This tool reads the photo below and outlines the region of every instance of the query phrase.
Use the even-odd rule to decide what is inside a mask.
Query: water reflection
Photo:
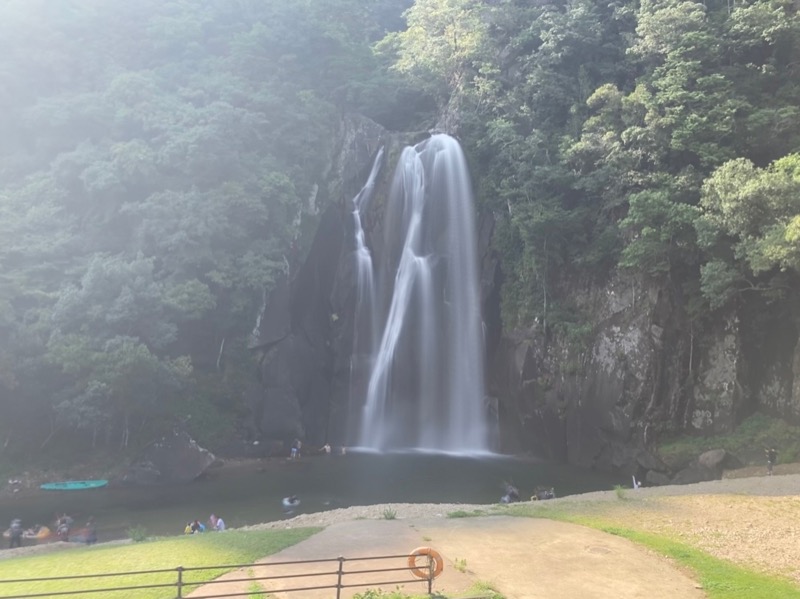
[[[210,471],[206,477],[186,485],[162,487],[115,487],[86,491],[41,492],[22,498],[14,497],[0,502],[0,521],[9,522],[12,517],[22,517],[25,525],[50,524],[56,514],[66,512],[80,523],[94,515],[100,541],[127,537],[127,528],[143,525],[153,535],[181,535],[187,522],[197,519],[205,522],[211,513],[222,515],[229,528],[287,518],[282,499],[295,494],[303,501],[293,514],[315,512],[344,507],[385,503],[459,502],[472,503],[497,503],[504,491],[504,482],[513,482],[525,500],[538,485],[555,487],[558,495],[612,488],[614,481],[609,476],[572,467],[517,458],[484,455],[469,457],[413,452],[383,454],[349,451],[347,455],[319,455],[292,461],[276,459],[230,466]]]

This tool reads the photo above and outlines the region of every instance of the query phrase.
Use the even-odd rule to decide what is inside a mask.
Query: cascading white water
[[[356,216],[357,255],[359,278],[359,302],[371,302],[368,313],[365,306],[357,307],[356,343],[369,339],[373,347],[360,432],[360,445],[377,449],[408,448],[458,452],[480,452],[489,449],[484,403],[484,365],[472,191],[465,159],[457,140],[445,135],[436,135],[412,148],[405,148],[399,160],[388,198],[383,255],[375,285],[369,251],[360,240],[360,217]],[[369,327],[370,333],[365,335],[362,327]]]
[[[361,384],[372,368],[372,353],[377,345],[378,335],[378,325],[373,263],[371,253],[367,244],[361,218],[362,211],[366,210],[374,192],[375,182],[381,167],[385,148],[381,147],[378,152],[366,183],[353,200],[353,220],[354,226],[357,293],[355,309],[355,327],[352,353],[350,363],[351,391],[354,395],[362,395],[367,392],[365,385]]]

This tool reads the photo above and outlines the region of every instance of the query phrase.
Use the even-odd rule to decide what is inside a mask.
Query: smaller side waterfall
[[[484,402],[484,365],[472,192],[466,162],[457,140],[445,135],[436,135],[414,147],[405,149],[399,160],[386,207],[384,250],[377,280],[373,279],[372,261],[360,227],[359,204],[356,200],[356,239],[359,280],[356,337],[360,349],[371,343],[371,361],[367,385],[353,385],[353,391],[365,398],[359,444],[374,448],[417,448],[452,452],[487,451],[488,439]]]
[[[368,207],[374,193],[375,183],[383,161],[384,149],[382,146],[377,154],[367,181],[361,190],[353,199],[353,216],[355,243],[356,282],[357,292],[355,311],[355,325],[353,347],[350,363],[351,396],[359,397],[366,393],[365,381],[371,368],[372,355],[378,339],[378,322],[376,306],[376,289],[372,256],[366,241],[366,237],[362,223],[362,216]]]

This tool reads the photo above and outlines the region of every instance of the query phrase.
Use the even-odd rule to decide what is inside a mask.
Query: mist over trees
[[[345,0],[250,1],[240,0],[108,2],[104,0],[13,0],[0,5],[0,132],[0,336],[0,427],[3,441],[35,440],[34,448],[62,429],[109,446],[127,446],[132,435],[143,433],[147,440],[188,411],[201,434],[229,435],[246,376],[252,376],[246,344],[264,295],[279,274],[285,272],[304,214],[313,209],[314,186],[330,154],[339,116],[346,110],[369,111],[368,103],[384,108],[375,82],[382,74],[370,47],[399,16],[402,3],[384,19],[382,3]]]
[[[232,434],[252,362],[245,347],[266,290],[304,253],[303,223],[313,222],[315,185],[326,165],[342,114],[358,111],[393,129],[427,129],[444,113],[453,117],[471,161],[479,203],[497,217],[495,244],[504,268],[503,315],[507,328],[539,320],[579,340],[588,322],[558,289],[567,275],[600,280],[618,266],[664,283],[699,321],[753,295],[789,305],[797,298],[800,245],[800,24],[795,3],[785,0],[526,1],[522,0],[135,0],[8,0],[0,5],[0,387],[0,446],[36,448],[75,437],[87,446],[121,447],[147,441],[189,411],[194,434],[210,444]]]

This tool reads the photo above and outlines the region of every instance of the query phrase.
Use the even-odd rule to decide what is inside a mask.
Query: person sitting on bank
[[[209,519],[210,524],[212,529],[220,532],[225,530],[226,526],[224,520],[220,517],[218,517],[214,514],[212,514]]]
[[[194,520],[194,521],[190,523],[191,531],[194,535],[194,533],[198,533],[205,532],[206,528],[204,524],[200,523],[199,520]]]
[[[520,499],[519,491],[515,486],[510,483],[505,483],[505,495],[501,499],[501,503],[509,503],[518,502]]]
[[[69,540],[69,534],[71,525],[74,520],[64,513],[62,516],[58,518],[57,523],[56,533],[60,540],[65,542]]]
[[[61,514],[63,515],[57,516],[56,521],[56,526],[62,525],[71,526],[74,522],[74,518],[65,513]]]
[[[192,522],[188,522],[185,527],[184,530],[184,534],[191,534],[194,532],[193,529]]]
[[[90,516],[86,524],[86,529],[85,542],[87,545],[91,545],[97,542],[97,534],[95,521],[93,516]]]

